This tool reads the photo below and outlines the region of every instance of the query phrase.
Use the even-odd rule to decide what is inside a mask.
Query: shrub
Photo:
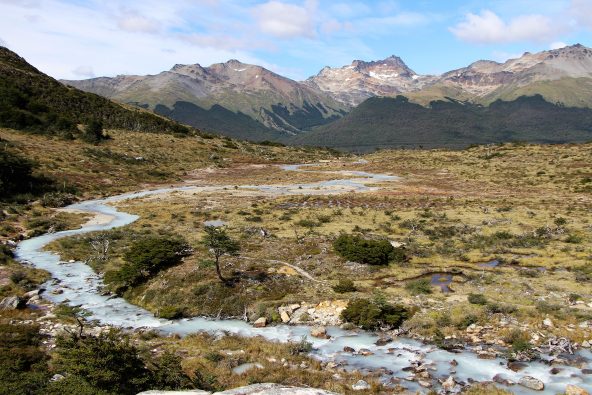
[[[379,303],[366,299],[357,299],[350,302],[345,310],[343,311],[341,316],[344,321],[349,322],[367,330],[373,330],[383,328],[397,328],[407,319],[412,315],[409,309],[399,305],[391,305],[387,303]]]
[[[487,298],[482,294],[474,294],[472,293],[468,295],[468,299],[469,303],[479,305],[486,305],[487,303]]]
[[[395,260],[400,263],[406,259],[402,249],[395,249],[388,240],[368,240],[358,236],[342,234],[334,241],[333,245],[337,253],[348,260],[371,265],[386,265],[390,262]]]
[[[338,293],[343,293],[354,292],[357,290],[352,280],[344,278],[341,278],[338,283],[334,287],[333,285],[333,290]]]
[[[82,338],[70,336],[58,338],[57,342],[58,350],[54,363],[58,371],[71,375],[80,377],[94,387],[100,390],[124,394],[132,394],[149,388],[151,381],[150,372],[139,356],[139,351],[130,341],[128,337],[123,335],[120,331],[113,330],[95,337],[91,336]]]
[[[161,270],[179,263],[183,256],[188,255],[190,250],[188,246],[184,240],[178,237],[162,236],[149,236],[136,241],[124,255],[125,264],[119,270],[106,273],[104,279],[106,283],[115,283],[124,288],[130,287],[139,284],[143,282]]]
[[[291,342],[289,346],[289,351],[291,355],[297,355],[309,353],[311,352],[313,348],[311,342],[308,342],[306,336],[303,336],[299,342]]]
[[[431,283],[429,279],[420,279],[408,282],[405,286],[405,289],[413,295],[428,294],[432,293],[432,288]]]
[[[529,337],[527,333],[518,329],[513,329],[504,339],[505,342],[512,345],[512,350],[515,352],[519,352],[531,350],[532,346],[529,341]]]

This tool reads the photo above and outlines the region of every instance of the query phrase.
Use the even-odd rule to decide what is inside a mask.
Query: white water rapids
[[[445,379],[451,374],[450,360],[459,362],[454,375],[457,380],[490,381],[496,374],[500,374],[506,379],[516,382],[523,376],[532,376],[545,382],[545,393],[553,394],[563,392],[567,384],[575,384],[592,392],[592,377],[584,374],[577,367],[561,366],[558,375],[549,373],[551,366],[541,362],[532,362],[524,369],[517,373],[507,368],[504,359],[479,359],[474,352],[451,353],[410,339],[400,338],[384,346],[374,345],[379,337],[375,333],[360,331],[348,331],[335,327],[328,328],[329,339],[318,339],[310,336],[310,327],[304,326],[280,325],[261,328],[254,328],[246,322],[235,320],[217,320],[198,317],[173,321],[155,318],[151,313],[118,297],[100,295],[102,280],[89,266],[81,262],[68,263],[61,261],[59,255],[44,250],[45,246],[57,239],[125,226],[135,221],[139,217],[116,210],[110,203],[179,191],[196,193],[234,190],[234,186],[220,186],[208,187],[184,186],[131,193],[73,204],[66,208],[102,216],[105,220],[100,223],[90,223],[78,229],[47,234],[20,242],[16,250],[16,257],[19,261],[50,272],[54,280],[46,284],[47,292],[44,296],[55,303],[66,302],[71,305],[79,305],[93,315],[89,318],[97,320],[102,324],[118,326],[130,329],[143,328],[154,328],[163,333],[184,335],[203,331],[211,333],[225,332],[247,337],[260,336],[273,341],[299,341],[305,336],[314,345],[313,357],[326,361],[342,362],[346,367],[364,370],[386,369],[393,372],[384,376],[385,381],[392,377],[406,378],[411,374],[401,370],[423,355],[425,363],[433,362],[435,370],[433,377]],[[324,195],[379,190],[373,184],[398,180],[395,176],[352,171],[323,171],[324,173],[341,174],[352,178],[332,180],[306,184],[280,185],[244,185],[237,188],[273,196],[286,195],[320,194]],[[363,356],[343,352],[344,346],[370,349],[375,355]],[[518,394],[529,394],[540,393],[517,385],[507,388]],[[401,384],[413,390],[420,389],[415,382],[403,380]],[[302,165],[288,165],[281,168],[290,171],[301,171]],[[63,289],[63,294],[56,295],[50,292],[57,288]],[[586,351],[580,354],[589,360],[592,355]]]

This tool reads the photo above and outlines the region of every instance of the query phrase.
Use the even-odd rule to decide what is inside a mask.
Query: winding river
[[[520,372],[510,370],[503,359],[479,359],[475,353],[468,350],[460,353],[452,353],[410,339],[400,338],[384,346],[374,345],[379,336],[371,332],[343,330],[337,327],[328,328],[329,339],[318,339],[310,336],[310,327],[304,326],[280,325],[262,328],[254,328],[246,322],[235,320],[218,320],[199,317],[172,321],[156,318],[149,312],[118,297],[101,295],[102,280],[90,267],[82,262],[63,262],[56,253],[44,251],[44,247],[57,239],[98,231],[103,231],[127,225],[135,221],[139,217],[118,210],[111,204],[133,199],[175,192],[186,192],[190,193],[236,191],[234,186],[183,186],[123,194],[103,199],[91,200],[71,205],[65,209],[97,215],[98,220],[92,221],[78,229],[47,234],[19,242],[15,255],[19,261],[50,272],[53,278],[46,286],[45,297],[55,303],[67,302],[72,305],[79,305],[93,315],[89,317],[103,324],[117,326],[129,329],[153,328],[163,333],[184,335],[202,331],[213,333],[230,333],[247,337],[260,336],[273,341],[298,341],[305,336],[314,346],[313,357],[326,361],[334,361],[352,369],[367,370],[386,369],[383,378],[386,382],[393,377],[401,378],[401,384],[413,391],[420,388],[417,383],[405,379],[412,375],[402,369],[419,360],[433,365],[432,377],[445,379],[453,372],[457,381],[490,381],[498,373],[506,379],[516,382],[523,376],[532,376],[545,382],[545,393],[553,394],[563,392],[567,384],[575,384],[592,392],[592,376],[587,376],[578,368],[560,365],[561,371],[553,376],[550,372],[551,365],[541,362],[533,362]],[[341,175],[348,178],[304,184],[282,185],[239,185],[238,190],[273,196],[287,195],[320,194],[324,195],[379,190],[377,184],[399,180],[396,176],[353,171],[321,171],[333,175]],[[364,356],[343,352],[344,345],[357,349],[365,348],[373,352],[372,356]],[[507,388],[518,394],[543,393],[529,390],[518,384]],[[286,165],[281,168],[287,171],[319,171],[302,169],[305,165]],[[579,354],[589,360],[592,356],[587,350]],[[60,294],[52,293],[57,288],[64,291]],[[455,368],[451,364],[452,359],[459,363]],[[437,388],[438,383],[435,379],[433,383]]]

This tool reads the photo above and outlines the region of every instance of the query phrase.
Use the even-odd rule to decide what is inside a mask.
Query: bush
[[[83,379],[93,387],[103,391],[125,394],[133,394],[150,388],[151,380],[150,372],[139,356],[139,351],[130,341],[128,337],[123,335],[120,331],[113,330],[95,337],[91,336],[82,338],[70,336],[57,339],[58,351],[54,362],[57,370],[68,375],[77,376]]]
[[[348,260],[371,265],[386,265],[392,261],[401,262],[405,260],[405,255],[402,249],[395,249],[388,240],[368,240],[358,236],[342,234],[333,243],[334,248],[339,255]]]
[[[291,355],[295,355],[306,354],[311,352],[313,348],[311,342],[308,342],[306,336],[305,336],[298,342],[294,342],[290,343],[289,347],[289,351]]]
[[[519,352],[531,350],[532,346],[529,341],[529,335],[525,332],[518,329],[513,329],[504,339],[505,342],[512,345],[512,350],[515,352]]]
[[[178,319],[183,317],[183,312],[181,308],[173,306],[167,306],[159,308],[156,315],[160,318],[168,319],[171,320]]]
[[[432,293],[432,288],[431,283],[429,279],[417,279],[419,280],[410,281],[405,285],[405,289],[413,295],[428,294]]]
[[[179,263],[183,257],[189,254],[190,249],[186,242],[182,239],[177,237],[163,236],[149,236],[135,242],[131,247],[124,255],[125,264],[119,270],[106,273],[104,279],[106,283],[114,283],[124,288],[134,286],[143,282],[155,274],[164,269]]]
[[[479,305],[486,305],[487,303],[487,298],[482,294],[474,294],[472,293],[468,295],[468,299],[469,303]]]
[[[338,293],[343,293],[354,292],[357,290],[355,286],[353,280],[343,278],[339,280],[339,282],[334,287],[333,285],[333,290]]]
[[[342,313],[341,316],[344,321],[349,322],[367,330],[374,330],[382,328],[386,328],[390,329],[397,328],[407,319],[412,315],[409,309],[398,305],[391,305],[387,303],[379,303],[366,299],[357,299],[350,302],[347,307]]]

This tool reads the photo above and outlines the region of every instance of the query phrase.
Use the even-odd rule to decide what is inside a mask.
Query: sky
[[[56,78],[78,79],[125,74],[156,74],[178,64],[200,64],[204,66],[233,59],[262,66],[293,79],[302,80],[316,74],[325,66],[338,67],[350,64],[354,60],[380,60],[392,55],[400,56],[417,74],[438,74],[467,65],[477,60],[488,59],[502,62],[526,52],[536,52],[579,43],[592,47],[592,0],[378,0],[372,1],[278,0],[0,0],[0,44],[16,52],[40,70]]]

